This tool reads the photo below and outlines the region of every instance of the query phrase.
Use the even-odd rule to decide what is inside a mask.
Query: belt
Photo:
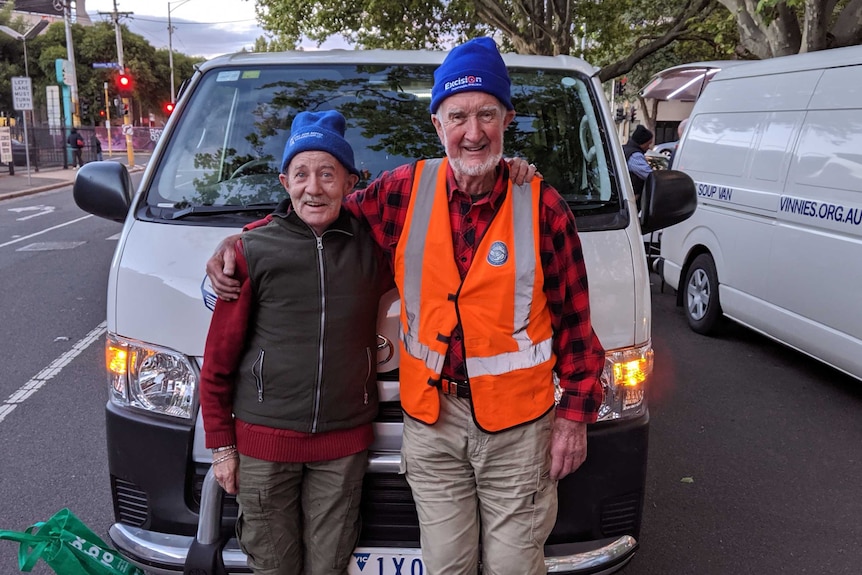
[[[451,379],[446,377],[443,377],[439,380],[428,382],[433,386],[438,388],[443,394],[448,395],[455,396],[459,398],[467,399],[471,398],[469,383],[465,381]]]

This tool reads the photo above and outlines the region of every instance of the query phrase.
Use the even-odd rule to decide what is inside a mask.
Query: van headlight
[[[653,350],[650,342],[644,345],[631,348],[607,351],[606,355],[605,366],[601,375],[601,380],[605,394],[604,400],[599,412],[598,420],[603,421],[640,416],[645,410],[645,384],[653,370]]]
[[[105,348],[110,397],[111,401],[118,405],[185,419],[192,419],[195,411],[194,400],[198,374],[186,356],[170,349],[162,348],[108,334]]]

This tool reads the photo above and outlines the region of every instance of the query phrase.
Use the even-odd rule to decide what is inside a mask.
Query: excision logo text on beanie
[[[351,174],[360,175],[354,164],[354,153],[351,146],[344,138],[346,123],[345,117],[336,111],[332,110],[323,112],[301,112],[295,117],[291,126],[291,134],[285,146],[281,167],[281,171],[285,172],[294,156],[305,151],[323,151],[332,154]]]
[[[514,109],[511,100],[511,82],[503,60],[492,38],[483,37],[471,40],[454,48],[434,73],[434,82],[430,110],[432,114],[436,112],[441,102],[446,98],[457,93],[471,91],[480,91],[493,95],[509,110]]]

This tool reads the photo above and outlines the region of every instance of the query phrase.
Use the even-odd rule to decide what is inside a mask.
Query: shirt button
[[[466,257],[462,257],[460,258],[462,262],[466,262],[467,260],[467,258]]]

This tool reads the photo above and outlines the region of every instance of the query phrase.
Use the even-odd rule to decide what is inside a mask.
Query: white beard
[[[490,157],[484,162],[480,164],[475,164],[465,165],[465,162],[459,158],[454,158],[449,154],[447,149],[447,156],[449,156],[449,161],[455,173],[473,177],[483,176],[494,170],[499,163],[502,157],[502,153],[496,154]]]

